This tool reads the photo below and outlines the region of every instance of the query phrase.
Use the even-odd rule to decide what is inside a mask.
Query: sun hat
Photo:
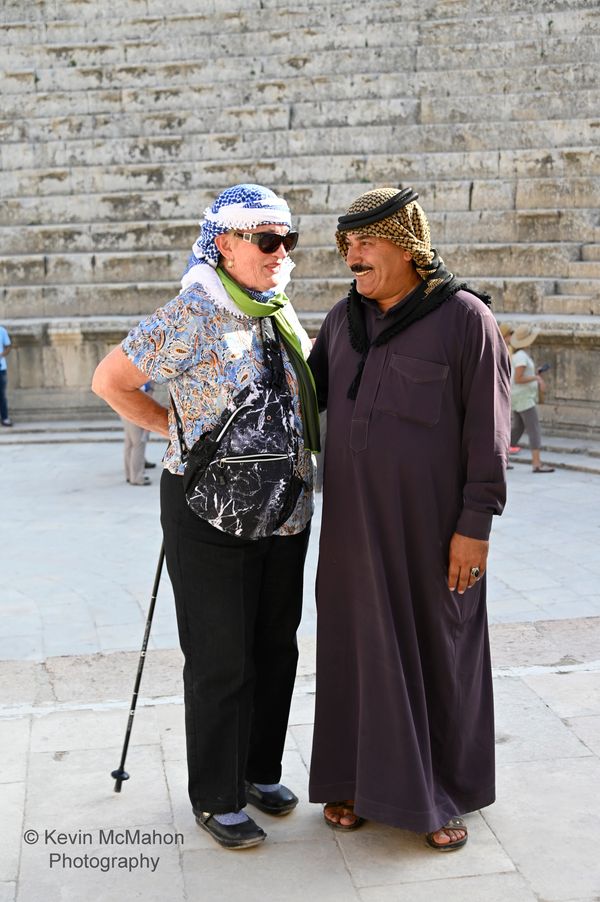
[[[524,325],[516,326],[510,338],[510,343],[513,348],[516,349],[524,348],[529,346],[534,342],[540,332],[529,325]]]

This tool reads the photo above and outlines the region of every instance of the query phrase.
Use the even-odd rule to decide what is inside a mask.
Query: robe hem
[[[358,816],[386,825],[415,832],[433,832],[448,822],[451,817],[460,816],[488,807],[495,802],[495,787],[487,788],[476,795],[460,797],[455,796],[444,805],[427,811],[406,810],[362,797],[355,792],[355,784],[347,783],[324,787],[311,787],[309,794],[309,802],[322,803],[338,800],[354,799],[354,810]]]

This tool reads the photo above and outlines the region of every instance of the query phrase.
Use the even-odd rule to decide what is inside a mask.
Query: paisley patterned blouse
[[[180,414],[186,444],[190,449],[202,433],[213,428],[223,411],[240,391],[264,372],[261,319],[243,314],[227,294],[213,269],[207,265],[202,284],[194,284],[139,323],[123,341],[122,348],[130,360],[154,383],[167,383]],[[275,534],[282,535],[296,534],[305,528],[313,513],[313,464],[311,452],[302,450],[302,475],[306,483],[292,515]],[[163,460],[164,466],[172,473],[183,474],[183,467],[174,415],[171,408],[169,414],[170,442]],[[293,398],[296,427],[301,440],[303,431],[296,375],[283,347],[282,354],[288,382]],[[307,357],[312,345],[290,305],[285,309],[289,320],[293,322]]]

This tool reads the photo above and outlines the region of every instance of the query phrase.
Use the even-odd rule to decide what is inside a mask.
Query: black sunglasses
[[[233,234],[245,241],[250,243],[257,244],[260,251],[265,254],[273,254],[282,244],[287,254],[296,247],[300,233],[294,231],[290,231],[285,235],[269,232],[254,233],[234,231]]]

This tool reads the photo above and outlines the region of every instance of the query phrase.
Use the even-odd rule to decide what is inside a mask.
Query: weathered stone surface
[[[600,19],[584,0],[477,0],[425,0],[418,8],[408,0],[280,3],[273,0],[174,0],[165,15],[164,0],[129,0],[117,10],[95,0],[6,0],[1,15],[2,74],[0,253],[1,310],[16,338],[10,376],[13,409],[41,407],[43,395],[75,409],[98,406],[88,389],[92,367],[126,322],[174,295],[202,211],[220,188],[238,181],[256,181],[275,187],[288,197],[302,235],[289,294],[311,325],[348,290],[348,274],[332,243],[337,217],[360,192],[375,184],[413,184],[430,216],[434,242],[456,273],[492,293],[496,312],[537,317],[543,331],[543,346],[561,370],[561,395],[543,417],[579,421],[588,397],[600,397],[593,347],[597,336],[584,317],[599,313],[600,224],[596,200],[600,183],[597,108]]]

